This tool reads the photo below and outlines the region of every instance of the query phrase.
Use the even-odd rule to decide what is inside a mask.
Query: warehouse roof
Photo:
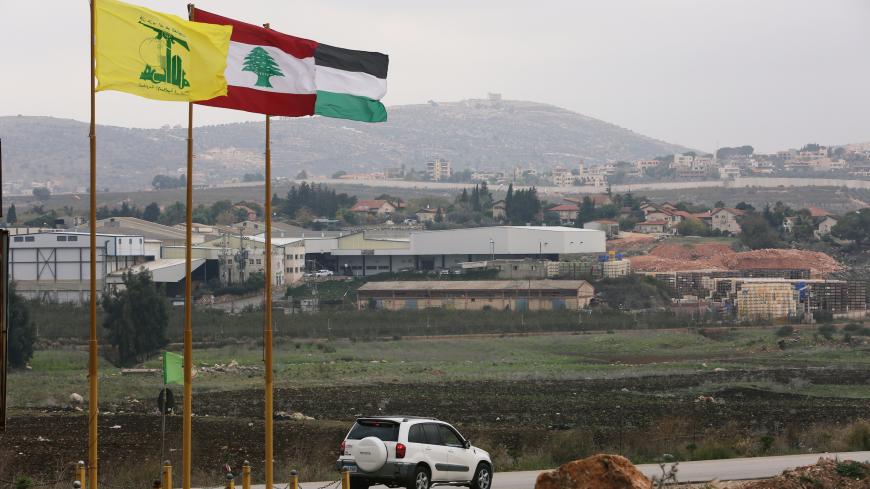
[[[126,269],[117,270],[109,273],[108,282],[120,280],[127,271],[136,274],[142,271],[147,271],[151,273],[154,282],[163,283],[176,283],[182,280],[185,276],[185,259],[158,259],[158,260],[146,262],[132,266]],[[198,269],[206,261],[201,258],[191,259],[191,266],[192,270]]]
[[[362,291],[399,291],[422,290],[437,290],[441,291],[452,290],[525,290],[529,289],[538,290],[576,290],[589,283],[581,280],[488,280],[486,281],[406,281],[368,282],[357,290]]]

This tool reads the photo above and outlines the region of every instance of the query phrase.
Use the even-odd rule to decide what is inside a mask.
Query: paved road
[[[769,478],[779,474],[786,469],[813,464],[821,457],[855,460],[870,462],[870,450],[861,452],[847,452],[823,454],[796,455],[685,462],[679,463],[679,482],[705,482],[713,480],[735,480]],[[521,472],[502,472],[495,475],[493,489],[532,489],[540,471],[525,471]],[[645,464],[637,467],[649,477],[662,473],[656,464]],[[300,484],[301,489],[317,489],[326,484],[324,481]],[[252,486],[257,489],[262,489],[264,486]]]

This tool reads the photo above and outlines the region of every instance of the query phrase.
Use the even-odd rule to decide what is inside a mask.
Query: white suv
[[[398,416],[379,416],[358,419],[340,445],[340,455],[336,465],[337,469],[350,471],[351,489],[367,489],[370,485],[382,484],[392,487],[405,487],[409,489],[428,489],[433,485],[468,486],[473,489],[492,489],[493,468],[489,453],[474,446],[449,424],[435,419]]]

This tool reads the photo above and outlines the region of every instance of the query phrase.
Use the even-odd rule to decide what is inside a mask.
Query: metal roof
[[[589,283],[582,280],[492,280],[470,281],[436,281],[402,281],[368,282],[357,290],[364,291],[380,291],[443,290],[523,290],[527,289],[542,290],[576,290]]]

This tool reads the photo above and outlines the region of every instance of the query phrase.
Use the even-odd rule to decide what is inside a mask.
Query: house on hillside
[[[737,218],[744,216],[745,212],[739,209],[729,208],[716,208],[711,211],[709,215],[709,221],[707,221],[711,229],[718,230],[725,233],[738,234],[741,232],[741,228]]]
[[[492,218],[496,221],[502,221],[506,220],[506,204],[505,200],[498,200],[492,204],[491,210]]]
[[[610,239],[619,235],[619,224],[617,221],[608,219],[600,219],[598,220],[590,221],[583,224],[583,228],[586,229],[600,230],[605,232],[607,238]]]
[[[397,206],[386,200],[359,200],[350,210],[350,212],[361,214],[375,215],[380,217],[384,216],[388,216],[394,213],[397,209]]]
[[[661,234],[668,233],[670,228],[668,221],[662,220],[648,220],[636,224],[634,230],[635,232],[651,234]]]
[[[548,209],[548,212],[552,212],[557,213],[559,217],[560,223],[565,224],[572,224],[575,222],[577,215],[579,211],[579,206],[572,204],[561,204]]]
[[[433,208],[427,207],[419,210],[415,213],[418,223],[435,222],[438,211],[438,208]]]
[[[829,215],[821,220],[817,225],[816,229],[814,232],[815,236],[820,239],[821,237],[826,235],[830,235],[832,229],[839,221],[834,217]]]

